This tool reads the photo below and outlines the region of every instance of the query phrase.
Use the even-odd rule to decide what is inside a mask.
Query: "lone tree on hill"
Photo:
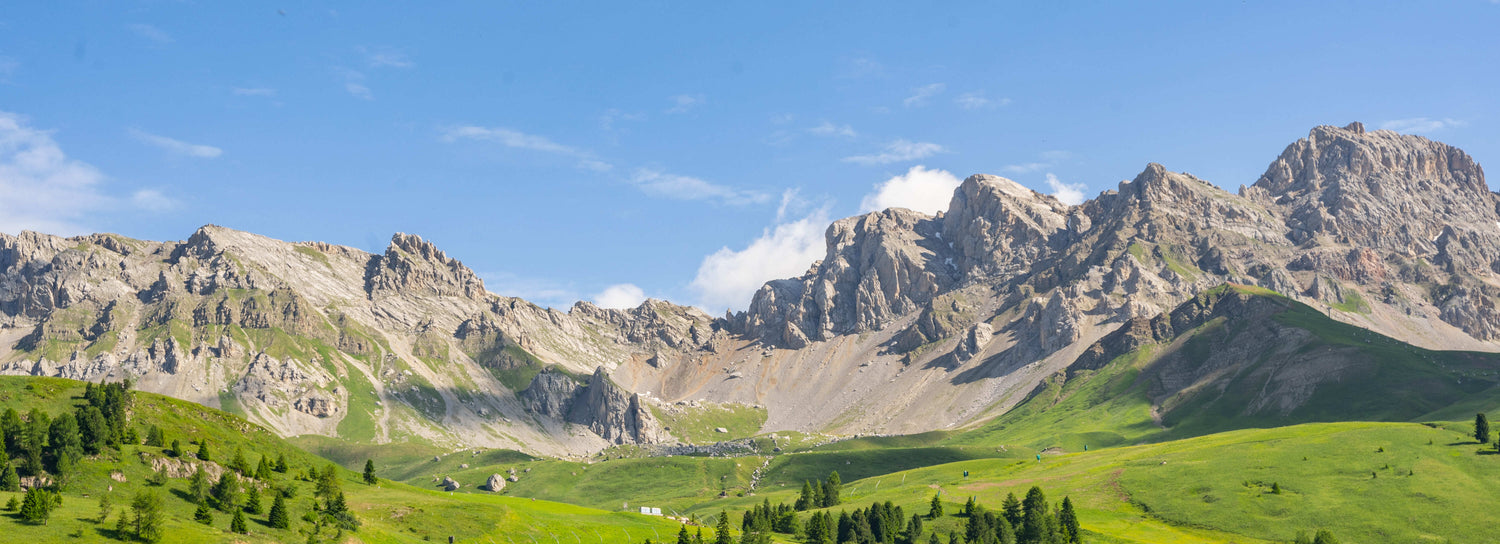
[[[1491,438],[1490,426],[1485,413],[1478,413],[1475,418],[1474,431],[1474,438],[1481,444],[1486,444],[1490,442]]]
[[[375,472],[375,466],[372,459],[367,459],[364,469],[363,475],[363,479],[366,484],[374,485],[378,482]]]
[[[937,519],[943,517],[943,506],[940,499],[940,493],[935,493],[931,501],[928,515],[929,519]]]

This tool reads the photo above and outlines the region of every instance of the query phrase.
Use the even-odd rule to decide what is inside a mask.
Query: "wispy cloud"
[[[146,211],[159,213],[173,210],[179,205],[178,201],[167,196],[158,190],[152,189],[141,189],[133,193],[130,200],[135,207]]]
[[[700,106],[706,102],[706,97],[701,94],[681,94],[669,98],[673,105],[669,108],[665,110],[665,113],[672,114],[681,114],[686,113]]]
[[[231,89],[231,93],[236,96],[246,96],[269,97],[275,96],[277,91],[271,88],[246,88],[236,87]]]
[[[152,41],[159,45],[163,45],[171,43],[175,41],[170,35],[158,28],[148,24],[143,24],[138,23],[126,25],[126,28],[139,37]]]
[[[1392,130],[1398,132],[1414,134],[1432,132],[1447,128],[1460,127],[1467,125],[1467,121],[1449,118],[1436,118],[1418,117],[1413,118],[1390,120],[1381,123],[1380,128],[1384,130]]]
[[[370,88],[363,83],[366,78],[365,74],[361,72],[344,68],[338,68],[334,70],[344,81],[344,88],[350,95],[363,100],[374,100],[375,98]]]
[[[807,129],[810,133],[821,136],[830,136],[853,137],[857,136],[857,132],[849,125],[838,125],[824,120],[821,124]]]
[[[987,97],[983,91],[973,91],[964,93],[955,98],[954,103],[961,108],[968,110],[989,109],[1010,104],[1011,100],[1007,98],[991,99]]]
[[[935,96],[942,93],[946,88],[945,83],[932,83],[912,90],[913,94],[903,100],[903,105],[908,108],[917,107],[921,107],[927,105],[930,99]]]
[[[877,165],[923,159],[947,151],[944,147],[938,144],[926,142],[910,142],[901,138],[886,145],[882,152],[876,154],[845,157],[842,161],[864,165]]]
[[[84,222],[103,213],[135,210],[164,211],[171,199],[156,190],[125,199],[108,196],[100,189],[106,176],[92,165],[68,157],[51,137],[51,132],[30,127],[23,116],[0,111],[0,193],[6,196],[0,200],[0,232],[17,233],[22,230],[32,230],[61,235],[83,234],[91,230]]]
[[[708,200],[730,205],[742,205],[766,203],[771,199],[770,195],[762,192],[739,189],[706,181],[698,178],[673,174],[650,168],[640,168],[629,178],[632,184],[647,194],[668,198],[683,200]]]
[[[385,67],[398,68],[411,68],[416,65],[406,54],[396,49],[385,47],[360,47],[356,50],[365,56],[366,64],[371,68],[381,68]]]
[[[645,119],[645,115],[640,113],[633,113],[627,112],[617,109],[611,108],[604,113],[600,118],[600,126],[602,130],[609,131],[615,130],[617,123],[625,121],[640,121]]]
[[[1044,180],[1052,191],[1052,195],[1065,204],[1071,206],[1081,204],[1084,200],[1084,195],[1083,190],[1085,187],[1082,183],[1069,184],[1061,182],[1054,174],[1048,172]]]
[[[218,158],[222,153],[222,149],[208,145],[194,144],[163,136],[147,133],[138,129],[132,128],[127,131],[135,138],[140,141],[169,152],[180,155],[199,158]]]
[[[460,126],[448,129],[443,137],[444,141],[451,142],[464,139],[491,141],[513,148],[572,155],[582,155],[580,151],[575,148],[554,142],[546,137],[528,134],[507,128],[499,127]]]

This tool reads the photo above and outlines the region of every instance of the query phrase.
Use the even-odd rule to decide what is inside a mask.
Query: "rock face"
[[[534,413],[585,427],[596,434],[616,444],[650,444],[664,441],[667,435],[638,395],[626,391],[610,380],[603,367],[599,367],[582,387],[570,377],[549,369],[538,374],[521,394]]]

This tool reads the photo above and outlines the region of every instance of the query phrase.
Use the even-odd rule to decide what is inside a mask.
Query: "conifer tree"
[[[1491,433],[1490,426],[1485,413],[1478,413],[1475,418],[1474,431],[1474,438],[1481,444],[1488,444],[1491,440]]]
[[[245,505],[244,509],[249,513],[258,515],[263,512],[261,496],[258,485],[252,482],[248,485],[249,489],[246,494]]]
[[[829,477],[823,484],[823,491],[824,499],[822,503],[822,507],[829,507],[839,505],[841,502],[840,495],[842,483],[837,471],[832,471]]]
[[[931,500],[928,515],[929,519],[937,519],[942,517],[944,513],[943,510],[943,506],[941,502],[941,492],[936,492]]]
[[[19,510],[20,504],[18,500],[13,496],[7,501],[4,508],[6,510],[4,511],[15,512]]]
[[[372,485],[376,484],[378,480],[375,473],[375,466],[372,459],[367,459],[363,473],[363,479],[366,484]]]
[[[24,432],[24,425],[17,411],[13,408],[7,408],[0,418],[0,434],[3,434],[5,442],[4,446],[8,455],[15,456],[21,454]]]
[[[288,472],[289,468],[285,453],[281,453],[278,457],[276,462],[273,468],[276,472],[283,473]]]
[[[0,469],[0,491],[16,492],[20,491],[20,482],[19,477],[13,465],[7,459],[3,463],[3,469]]]
[[[108,442],[111,435],[111,430],[101,411],[96,406],[83,406],[78,409],[77,421],[79,434],[84,452],[91,455],[97,455],[108,446]]]
[[[113,513],[113,506],[110,495],[106,493],[101,495],[99,501],[99,515],[97,523],[103,524]]]
[[[330,463],[321,473],[316,472],[315,468],[313,476],[317,483],[315,495],[326,500],[330,499],[341,492],[341,488],[338,477],[337,468],[334,464]]]
[[[1058,514],[1058,521],[1063,542],[1067,544],[1081,544],[1081,530],[1077,516],[1069,497],[1065,497],[1062,502],[1061,508]]]
[[[199,504],[194,513],[194,521],[198,522],[205,525],[212,525],[213,519],[211,511],[207,505],[208,504]]]
[[[211,491],[216,507],[222,511],[229,512],[238,507],[240,496],[239,479],[236,473],[232,471],[225,471],[213,487]]]
[[[677,544],[692,544],[692,539],[686,528],[686,524],[682,524],[680,528],[677,538]]]
[[[1340,544],[1340,540],[1335,537],[1329,530],[1318,530],[1314,538],[1313,544]]]
[[[45,472],[43,461],[43,456],[50,427],[50,418],[38,408],[34,408],[28,412],[22,442],[22,467],[28,475],[39,476]]]
[[[28,523],[39,525],[48,525],[52,511],[61,503],[61,497],[51,491],[40,488],[31,488],[25,495],[19,512],[22,519]]]
[[[158,426],[152,425],[147,432],[145,444],[146,446],[157,447],[161,447],[165,446],[164,434]]]
[[[1017,527],[1021,526],[1023,514],[1022,505],[1013,493],[1009,493],[1002,504],[1002,511],[1004,516],[1013,527]]]
[[[259,463],[255,471],[255,479],[268,482],[273,478],[271,462],[269,460],[266,456],[262,455]]]
[[[185,452],[181,443],[180,439],[173,439],[170,450],[170,456],[181,458]]]
[[[734,544],[729,532],[729,518],[726,511],[721,511],[716,528],[716,535],[715,544]]]
[[[274,497],[272,506],[269,512],[268,519],[268,523],[271,527],[279,529],[288,529],[290,526],[290,518],[285,499],[282,495],[278,493]]]
[[[233,514],[230,526],[230,531],[239,534],[244,534],[248,533],[248,529],[246,525],[246,521],[241,511],[237,510]]]
[[[191,502],[198,504],[204,504],[209,495],[209,486],[206,476],[200,468],[191,476],[188,485],[188,492]]]
[[[142,490],[136,494],[131,503],[132,523],[136,538],[149,543],[159,542],[163,535],[163,528],[162,500],[154,491]]]
[[[814,505],[813,500],[812,484],[808,481],[804,479],[804,485],[798,498],[794,505],[795,510],[800,511],[804,511],[809,509]]]
[[[237,448],[230,464],[231,468],[243,476],[249,477],[253,475],[253,468],[249,463],[243,452],[243,448]]]
[[[206,438],[199,441],[199,448],[196,455],[198,459],[205,461],[212,461],[212,456],[209,444]]]

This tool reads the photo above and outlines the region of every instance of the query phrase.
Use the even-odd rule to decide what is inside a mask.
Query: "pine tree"
[[[735,544],[729,533],[729,517],[726,511],[721,511],[716,528],[716,535],[715,544]]]
[[[367,459],[363,473],[363,479],[366,484],[375,485],[378,480],[375,473],[375,466],[372,459]]]
[[[16,492],[20,491],[20,482],[19,477],[13,465],[7,460],[3,460],[0,464],[3,464],[3,471],[0,471],[0,491]]]
[[[908,523],[906,534],[906,542],[917,542],[917,540],[923,532],[923,524],[922,517],[914,513]]]
[[[1318,530],[1312,544],[1340,544],[1340,542],[1329,530]]]
[[[173,439],[170,450],[170,456],[175,457],[181,458],[185,452],[181,443],[180,439]]]
[[[931,536],[929,540],[929,544],[942,544],[939,534],[935,531]]]
[[[263,513],[262,501],[258,485],[251,483],[248,485],[249,489],[246,495],[245,505],[244,509],[249,513],[258,515]]]
[[[285,499],[282,495],[278,493],[273,500],[273,503],[268,516],[268,523],[271,527],[279,529],[288,529],[290,526],[290,519]]]
[[[21,454],[24,434],[24,425],[17,411],[13,408],[7,408],[0,418],[0,434],[3,434],[5,442],[4,447],[9,456],[15,456]]]
[[[230,531],[239,534],[247,534],[248,530],[245,519],[242,512],[237,509],[233,514],[230,526]]]
[[[702,527],[698,527],[694,535],[693,544],[707,544],[703,538],[703,531]]]
[[[271,461],[264,455],[261,458],[254,475],[255,479],[268,482],[273,478]]]
[[[48,490],[40,488],[31,488],[25,495],[20,510],[20,517],[29,524],[46,525],[50,519],[51,512],[61,503],[60,497]]]
[[[1013,527],[1019,527],[1022,522],[1023,514],[1022,505],[1013,493],[1009,493],[1002,504],[1002,511],[1004,516]]]
[[[20,504],[18,500],[13,496],[7,501],[4,507],[5,511],[14,512],[18,511]]]
[[[1063,541],[1067,544],[1081,544],[1081,530],[1077,516],[1069,497],[1065,496],[1058,514],[1058,522]]]
[[[1488,444],[1491,440],[1491,435],[1490,426],[1485,413],[1478,413],[1475,418],[1474,431],[1474,438],[1481,444]]]
[[[338,476],[337,468],[334,464],[330,463],[321,473],[315,472],[313,476],[317,483],[315,496],[326,499],[330,499],[341,492],[341,488]]]
[[[809,509],[814,506],[813,499],[813,494],[811,482],[804,480],[804,486],[803,486],[799,497],[794,506],[795,510],[800,511],[804,511]]]
[[[244,455],[242,448],[236,448],[235,454],[229,466],[242,476],[249,477],[253,475],[253,469]]]
[[[151,543],[159,541],[163,535],[162,527],[163,519],[161,498],[154,491],[140,490],[134,497],[131,504],[135,534],[138,539]]]
[[[196,455],[198,459],[205,461],[212,461],[212,456],[209,444],[206,438],[199,441],[199,448]]]
[[[29,475],[40,476],[46,471],[43,462],[43,455],[46,448],[46,442],[50,428],[50,420],[46,414],[39,409],[34,408],[28,412],[22,443],[22,467]]]
[[[209,486],[206,476],[200,468],[194,472],[189,481],[188,488],[188,492],[191,502],[198,504],[204,504],[209,495]]]
[[[207,525],[212,525],[213,519],[211,511],[206,504],[199,504],[194,513],[194,521]]]
[[[211,491],[214,501],[218,509],[225,512],[229,512],[237,508],[241,496],[239,488],[239,479],[236,473],[232,471],[225,471],[213,487]]]
[[[100,410],[93,406],[84,406],[79,408],[77,419],[78,429],[84,452],[91,455],[97,455],[104,449],[108,447],[108,443],[111,433],[108,423]]]
[[[825,500],[825,506],[835,506],[841,504],[841,500],[840,496],[842,484],[840,477],[837,471],[831,471],[824,490]]]
[[[285,454],[286,453],[281,453],[278,457],[274,467],[275,472],[284,473],[288,472],[289,468]]]
[[[1033,486],[1028,492],[1022,503],[1022,522],[1018,528],[1017,540],[1021,542],[1044,543],[1050,541],[1052,535],[1048,529],[1047,519],[1050,514],[1044,494],[1039,487]]]
[[[686,528],[686,524],[682,524],[680,528],[677,538],[677,544],[692,544],[692,539]]]
[[[943,506],[941,500],[941,493],[939,492],[934,494],[931,500],[928,515],[928,519],[937,519],[942,517],[944,513],[943,510]]]
[[[102,524],[113,514],[113,505],[110,497],[107,493],[100,496],[99,505],[99,514],[98,523]]]
[[[164,434],[158,426],[152,425],[147,432],[145,444],[146,446],[155,447],[163,447],[165,444]]]
[[[967,499],[962,511],[963,516],[972,518],[978,506],[975,497],[971,496]]]

